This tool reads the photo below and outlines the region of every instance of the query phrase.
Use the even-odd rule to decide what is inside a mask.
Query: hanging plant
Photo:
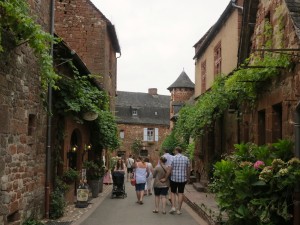
[[[52,87],[56,87],[55,83],[59,78],[58,74],[55,73],[53,67],[53,61],[51,55],[49,54],[50,50],[50,43],[59,41],[48,33],[44,31],[40,25],[36,23],[34,19],[31,17],[29,7],[27,1],[21,0],[6,0],[4,1],[0,1],[0,52],[5,51],[5,47],[2,44],[2,36],[3,32],[9,33],[11,38],[13,38],[16,46],[26,43],[33,49],[35,54],[39,60],[39,64],[41,68],[41,81],[43,89],[46,90],[49,83]]]

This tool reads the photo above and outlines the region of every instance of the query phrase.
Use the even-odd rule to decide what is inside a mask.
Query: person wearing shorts
[[[153,213],[159,213],[160,202],[160,198],[162,202],[162,214],[166,214],[166,197],[168,193],[169,185],[169,179],[166,179],[163,183],[161,180],[162,178],[166,178],[168,172],[169,174],[170,172],[170,167],[166,166],[165,164],[167,160],[164,156],[160,157],[160,161],[159,165],[155,167],[153,174],[154,181],[153,183],[155,199],[155,208],[153,211]]]
[[[132,155],[129,155],[129,157],[126,162],[128,163],[126,163],[127,171],[127,180],[128,182],[130,178],[132,173],[133,173],[134,158],[133,160]]]
[[[135,175],[134,175],[136,180],[135,191],[136,189],[137,203],[138,203],[142,205],[143,203],[144,191],[147,177],[149,176],[149,170],[145,161],[138,157],[136,162],[134,166],[135,170]]]
[[[179,216],[181,213],[181,209],[183,201],[183,197],[184,189],[186,184],[189,179],[190,173],[190,166],[189,159],[185,156],[181,154],[183,150],[179,147],[175,147],[175,155],[173,158],[171,165],[171,173],[170,182],[172,209],[168,213],[173,214],[176,212]],[[176,198],[176,194],[178,195],[177,210],[176,209],[176,201],[175,203]]]

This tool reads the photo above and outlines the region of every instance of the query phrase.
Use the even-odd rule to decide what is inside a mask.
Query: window
[[[144,157],[148,157],[148,150],[140,150],[140,156]]]
[[[262,110],[258,112],[258,145],[264,145],[266,142],[266,117],[265,119],[266,115],[265,110]]]
[[[158,128],[144,128],[144,139],[142,140],[146,141],[151,142],[155,141],[158,141]]]
[[[207,74],[206,67],[206,60],[204,60],[201,64],[201,93],[204,93],[206,90],[206,78]]]
[[[280,104],[276,104],[278,105],[273,105],[272,110],[272,142],[276,142],[279,140],[277,139],[282,139],[282,105]]]
[[[214,74],[215,76],[221,73],[221,63],[222,59],[221,50],[221,42],[220,42],[215,46],[214,51]]]
[[[137,116],[138,114],[137,109],[132,109],[132,116]]]
[[[36,116],[33,114],[29,114],[28,123],[28,136],[32,136],[35,130],[36,126]]]
[[[120,138],[123,139],[124,139],[124,130],[120,130]]]
[[[117,156],[123,158],[121,159],[125,159],[125,156],[126,152],[124,151],[119,150],[117,153]]]

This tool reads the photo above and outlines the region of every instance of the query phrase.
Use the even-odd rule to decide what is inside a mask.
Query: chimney
[[[148,94],[155,95],[157,95],[157,88],[149,88],[148,90]]]

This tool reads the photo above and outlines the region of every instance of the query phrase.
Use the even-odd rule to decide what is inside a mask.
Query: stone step
[[[200,182],[197,182],[193,183],[193,185],[194,189],[198,191],[199,192],[206,192],[206,187],[202,184]]]

